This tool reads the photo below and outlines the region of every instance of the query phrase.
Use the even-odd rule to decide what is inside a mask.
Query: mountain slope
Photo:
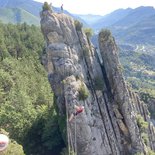
[[[132,26],[137,23],[154,15],[155,15],[155,9],[152,7],[144,7],[142,6],[135,9],[128,8],[126,9],[120,9],[116,10],[109,14],[104,16],[104,17],[97,21],[92,25],[91,26],[95,29],[100,29],[104,27],[121,27],[125,28],[131,26]]]
[[[115,25],[112,26],[111,29],[115,35],[116,37],[117,35],[118,40],[122,42],[122,41],[127,43],[138,44],[148,44],[155,45],[154,41],[155,37],[155,15],[153,15],[146,18],[144,18],[138,22],[138,21],[135,23],[131,22],[134,23],[128,27],[126,26],[126,28],[123,28],[125,25],[123,26],[119,25],[119,27]],[[129,25],[128,23],[127,25]]]
[[[21,8],[34,15],[35,16],[39,17],[39,14],[42,9],[43,3],[37,2],[33,0],[1,0],[0,3],[0,8]],[[53,11],[56,12],[61,12],[61,10],[62,9],[58,8],[52,6]],[[64,13],[68,14],[72,16],[73,15],[68,12],[69,11],[64,10]]]
[[[134,24],[138,23],[138,22],[150,17],[150,16],[155,15],[155,9],[152,7],[144,7],[143,6],[136,8],[129,12],[129,14],[125,16],[125,17],[118,21],[113,24],[113,26],[117,26],[121,27],[120,26],[124,27],[128,27],[133,25]]]
[[[3,8],[21,8],[34,15],[39,17],[39,12],[40,12],[42,7],[42,3],[36,2],[32,0],[1,0],[0,3],[0,7]]]
[[[155,31],[155,9],[152,7],[142,7],[144,6],[133,9],[120,9],[113,12],[107,15],[100,20],[99,20],[91,26],[96,30],[98,31],[102,28],[107,28],[111,30],[115,37],[118,42],[122,44],[122,43],[143,44],[149,44],[154,45]]]
[[[42,3],[36,2],[32,0],[1,0],[0,3],[0,20],[1,20],[6,23],[10,22],[13,23],[21,23],[25,22],[29,24],[39,25],[40,24],[39,20],[39,12],[41,11],[42,7]]]
[[[89,15],[82,15],[78,14],[77,16],[78,16],[82,19],[89,25],[91,25],[95,23],[99,20],[103,18],[103,16],[97,15],[87,14]]]
[[[106,15],[91,25],[93,28],[97,29],[101,29],[101,28],[109,26],[120,20],[129,14],[132,10],[133,9],[129,8],[127,9],[119,9],[115,11],[114,11],[111,13],[107,15]]]
[[[0,8],[0,20],[4,22],[5,23],[10,23],[8,22],[15,23],[20,23],[27,22],[25,23],[29,24],[39,25],[39,18],[20,8]]]
[[[39,25],[40,23],[40,19],[39,15],[42,8],[43,3],[41,3],[31,0],[0,0],[0,20],[1,20],[6,23],[10,22],[13,23],[20,23],[25,22],[29,24]],[[73,15],[67,11],[65,10],[64,9],[64,13],[69,15],[76,19],[80,20],[83,24],[84,22],[84,26],[88,26],[88,24],[78,16],[77,15]],[[61,9],[52,6],[52,10],[55,12],[61,12]]]

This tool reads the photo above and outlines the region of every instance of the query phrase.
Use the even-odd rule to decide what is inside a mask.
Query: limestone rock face
[[[60,14],[45,11],[41,13],[41,28],[45,38],[46,44],[46,54],[44,55],[43,62],[48,72],[48,77],[55,95],[60,115],[64,115],[67,113],[68,118],[74,111],[74,105],[82,105],[85,107],[85,111],[72,120],[68,125],[69,132],[74,146],[77,150],[77,155],[115,155],[134,154],[138,152],[146,154],[149,146],[153,151],[155,148],[154,144],[155,140],[154,129],[150,121],[146,105],[140,101],[139,97],[129,89],[123,77],[118,57],[117,48],[114,40],[109,33],[106,37],[104,33],[100,33],[99,40],[100,50],[103,63],[100,61],[96,50],[82,30],[77,30],[74,23],[74,20],[70,17],[62,13]],[[143,132],[148,136],[147,142],[143,140],[141,128],[137,121],[137,116],[142,116],[142,120],[148,122]],[[88,97],[80,101],[81,87],[88,93]]]

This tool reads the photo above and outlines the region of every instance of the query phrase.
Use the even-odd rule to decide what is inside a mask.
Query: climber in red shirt
[[[72,119],[76,116],[84,111],[84,106],[79,106],[75,105],[74,107],[76,111],[73,113],[71,115],[69,119],[69,121],[70,123]]]

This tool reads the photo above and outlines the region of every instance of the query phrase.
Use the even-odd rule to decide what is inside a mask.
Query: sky
[[[155,0],[34,0],[36,1],[44,3],[46,1],[50,3],[52,3],[53,6],[58,7],[60,7],[62,3],[63,4],[63,8],[71,13],[80,14],[89,14],[104,15],[110,13],[115,10],[122,8],[125,9],[130,7],[131,8],[135,8],[141,6],[153,6],[155,9]]]

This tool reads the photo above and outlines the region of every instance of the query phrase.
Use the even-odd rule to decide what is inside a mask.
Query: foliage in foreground
[[[87,88],[82,82],[78,91],[79,93],[79,100],[83,100],[83,101],[87,99],[89,95],[89,93]]]
[[[79,31],[81,31],[83,26],[83,25],[80,21],[76,20],[74,22],[76,30]]]
[[[23,147],[13,140],[11,140],[9,144],[9,145],[6,150],[1,153],[1,155],[25,155],[24,150],[23,152]]]
[[[148,107],[151,114],[151,118],[155,118],[155,114],[154,109],[151,105],[155,102],[155,70],[154,66],[155,66],[154,60],[154,56],[151,54],[151,50],[155,50],[154,49],[148,46],[145,46],[146,50],[146,52],[141,52],[140,49],[138,49],[135,51],[129,48],[133,47],[128,46],[129,50],[124,51],[120,51],[120,59],[122,64],[124,68],[124,74],[127,80],[134,90],[140,94],[140,98],[146,103],[148,104]],[[142,46],[138,47],[140,48]]]
[[[51,9],[50,5],[46,2],[44,2],[43,8],[42,6],[43,11],[50,10],[51,10]]]
[[[2,155],[25,155],[24,152],[23,147],[20,145],[15,141],[9,138],[9,145],[8,145],[6,149],[1,152],[0,153]],[[0,134],[3,134],[8,136],[9,137],[9,133],[4,130],[5,129],[0,128]]]
[[[53,94],[49,85],[46,72],[40,62],[40,57],[42,53],[44,45],[44,41],[43,37],[39,28],[33,25],[29,26],[25,23],[20,25],[4,24],[0,23],[0,110],[0,122],[1,128],[5,129],[9,133],[10,137],[19,143],[24,146],[24,151],[28,154],[37,155],[46,154],[53,151],[58,147],[64,145],[61,136],[59,129],[58,122],[58,117],[53,107]],[[14,142],[10,147],[14,147]]]
[[[90,38],[93,36],[93,30],[90,28],[84,28],[84,31],[87,37]]]

